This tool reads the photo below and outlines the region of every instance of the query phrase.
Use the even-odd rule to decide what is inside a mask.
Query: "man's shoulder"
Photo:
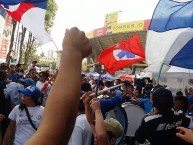
[[[86,115],[84,114],[80,114],[82,115],[78,115],[76,119],[76,123],[75,126],[81,126],[82,127],[86,125],[84,124],[88,125],[87,124],[89,125],[88,120],[87,122]]]
[[[157,114],[155,115],[151,115],[144,118],[144,121],[147,122],[155,120],[162,117],[162,115],[161,114]]]

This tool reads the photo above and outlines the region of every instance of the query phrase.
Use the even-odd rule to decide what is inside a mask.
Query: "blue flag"
[[[182,1],[180,0],[160,0],[154,12],[150,26],[148,31],[146,45],[146,60],[149,66],[149,71],[154,72],[158,72],[163,65],[164,67],[163,71],[168,69],[168,66],[176,66],[184,68],[193,69],[193,12],[193,1],[187,0]]]

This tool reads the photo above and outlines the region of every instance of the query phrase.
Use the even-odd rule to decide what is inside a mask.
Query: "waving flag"
[[[44,24],[46,11],[47,5],[47,0],[0,0],[0,7],[4,8],[9,15],[11,15],[11,16],[25,27],[26,27],[28,31],[31,31],[34,37],[42,44],[49,42],[51,39],[47,32],[45,30]]]
[[[138,34],[134,34],[130,39],[126,40],[122,40],[119,42],[121,49],[126,50],[132,53],[142,57],[145,58],[145,50],[142,45],[140,39],[139,35]]]
[[[136,41],[136,39],[132,39],[132,38],[128,40],[126,44],[122,43],[125,41],[121,41],[121,44],[116,44],[104,50],[100,55],[98,59],[99,62],[105,66],[108,70],[110,74],[112,74],[118,70],[133,64],[138,62],[143,61],[146,59],[143,57],[141,57],[131,52],[128,51],[130,50],[134,50],[131,48],[134,48],[140,50],[141,48],[141,52],[144,52],[144,49],[142,47],[140,48],[135,44],[137,43],[130,43],[130,48],[126,47],[128,48],[124,47],[127,46],[130,40],[131,41]],[[144,56],[144,54],[142,55]]]
[[[171,65],[185,68],[192,69],[193,67],[193,10],[193,0],[160,0],[155,10],[149,29],[147,36],[146,47],[146,60],[149,66],[149,71],[154,72],[158,72],[163,65],[164,67],[163,71],[166,71]]]

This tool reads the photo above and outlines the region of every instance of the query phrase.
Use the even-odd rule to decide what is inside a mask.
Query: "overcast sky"
[[[93,30],[97,28],[103,27],[104,25],[105,14],[112,12],[118,11],[122,11],[121,13],[120,22],[126,22],[138,20],[150,19],[152,15],[153,11],[155,7],[158,2],[158,0],[55,0],[58,5],[58,9],[54,23],[55,23],[52,29],[52,31],[51,35],[57,46],[60,51],[61,47],[61,43],[64,35],[65,29],[70,28],[75,26],[82,30],[86,32]]]

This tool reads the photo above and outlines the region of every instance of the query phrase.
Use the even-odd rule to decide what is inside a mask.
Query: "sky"
[[[158,2],[158,0],[55,0],[58,6],[58,10],[54,21],[54,25],[51,31],[51,36],[55,43],[59,51],[60,50],[62,49],[61,46],[65,30],[72,27],[76,26],[77,27],[81,30],[88,32],[97,28],[103,27],[104,25],[105,14],[117,11],[122,11],[120,17],[119,22],[128,22],[132,21],[139,20],[151,19],[152,15],[153,12],[155,7]],[[52,45],[48,44],[49,45],[53,47],[54,47],[53,43]]]

